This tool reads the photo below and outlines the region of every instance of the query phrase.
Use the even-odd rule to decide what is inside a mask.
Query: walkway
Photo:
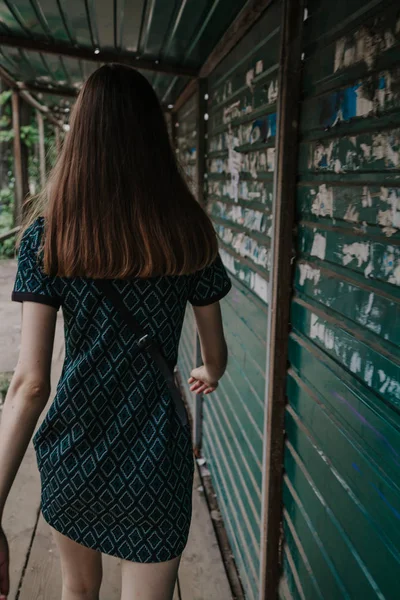
[[[8,600],[60,600],[60,567],[56,549],[48,527],[39,513],[40,495],[40,484],[33,447],[30,445],[6,506],[4,525],[10,543],[11,555],[11,590]],[[181,562],[178,585],[175,592],[174,600],[228,600],[232,598],[205,498],[198,490],[200,481],[196,470],[193,494],[193,515],[190,538]],[[0,261],[0,372],[12,371],[17,361],[20,326],[20,305],[9,301],[15,275],[16,261]],[[120,575],[118,559],[106,556],[104,560],[104,578],[100,600],[118,600],[120,591]],[[54,390],[61,371],[63,356],[62,316],[60,311],[58,319],[53,361],[52,386]]]

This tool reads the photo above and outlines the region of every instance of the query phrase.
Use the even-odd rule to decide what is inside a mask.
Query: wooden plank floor
[[[40,484],[33,447],[30,445],[12,490],[5,512],[3,524],[9,540],[11,557],[11,589],[7,600],[61,600],[61,575],[58,554],[48,525],[39,514],[40,496]],[[193,514],[189,540],[181,561],[174,600],[232,600],[231,592],[205,499],[199,490],[200,479],[196,468],[195,473],[193,493]],[[8,340],[7,358],[3,357],[0,349],[0,371],[11,370],[15,365],[9,363],[10,351],[16,359],[18,348],[14,347],[19,343],[20,306],[16,303],[10,303],[9,299],[15,274],[15,261],[8,261],[5,269],[0,261],[0,278],[3,284],[0,294],[0,311],[7,304],[7,317],[10,334],[9,338],[3,324],[0,337]],[[120,600],[120,561],[114,557],[103,556],[104,574],[100,600]],[[58,319],[55,345],[53,357],[52,387],[54,391],[61,371],[63,358],[63,326],[61,310]]]

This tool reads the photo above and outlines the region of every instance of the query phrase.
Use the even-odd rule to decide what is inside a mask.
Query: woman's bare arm
[[[189,380],[191,392],[208,394],[215,390],[219,380],[225,372],[227,361],[227,347],[224,335],[221,311],[219,301],[205,306],[195,306],[193,307],[200,339],[201,353],[204,365],[192,370]]]
[[[56,309],[46,305],[33,302],[23,302],[21,344],[18,362],[4,404],[0,426],[0,600],[5,600],[9,591],[9,555],[8,544],[1,525],[6,500],[31,438],[40,415],[47,402],[50,391],[50,380],[51,364],[56,318]]]
[[[32,435],[39,417],[48,400],[50,389],[50,382],[51,362],[57,311],[53,307],[43,304],[32,302],[23,302],[22,319],[21,344],[18,362],[6,398],[2,413],[0,428],[0,522],[7,497]]]

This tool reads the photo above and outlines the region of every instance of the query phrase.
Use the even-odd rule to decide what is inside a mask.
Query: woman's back
[[[140,562],[168,560],[180,554],[187,540],[191,511],[191,482],[193,475],[193,460],[189,427],[182,425],[163,376],[150,356],[139,347],[138,340],[116,309],[103,294],[95,279],[80,277],[62,277],[46,275],[40,262],[40,251],[45,225],[45,218],[39,218],[26,230],[20,247],[18,271],[13,293],[13,300],[45,303],[63,310],[65,329],[65,362],[53,402],[34,438],[34,442],[42,475],[42,512],[47,521],[57,530],[75,541],[85,544],[90,538],[92,546],[110,554],[120,555],[121,539],[124,545],[124,558]],[[216,302],[228,293],[231,283],[218,255],[212,264],[193,274],[110,280],[126,307],[142,328],[157,342],[172,371],[177,361],[178,347],[187,302],[199,307]],[[110,532],[118,526],[123,515],[124,525],[120,538],[114,539]],[[176,531],[175,518],[179,514],[180,530]],[[138,544],[132,541],[132,527],[136,533]]]

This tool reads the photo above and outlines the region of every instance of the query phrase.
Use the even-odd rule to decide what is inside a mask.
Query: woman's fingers
[[[209,387],[203,392],[205,395],[213,392],[214,392],[216,388],[214,387]]]
[[[197,381],[189,387],[192,392],[198,392],[199,388],[203,385],[203,382],[199,381]]]
[[[187,381],[193,385],[190,385],[190,390],[199,394],[201,393],[206,394],[212,393],[216,388],[216,386],[211,386],[207,383],[204,382],[200,380],[196,380],[195,378],[192,377]]]
[[[204,392],[204,391],[208,386],[209,385],[204,383],[197,389],[197,393],[199,394]]]

